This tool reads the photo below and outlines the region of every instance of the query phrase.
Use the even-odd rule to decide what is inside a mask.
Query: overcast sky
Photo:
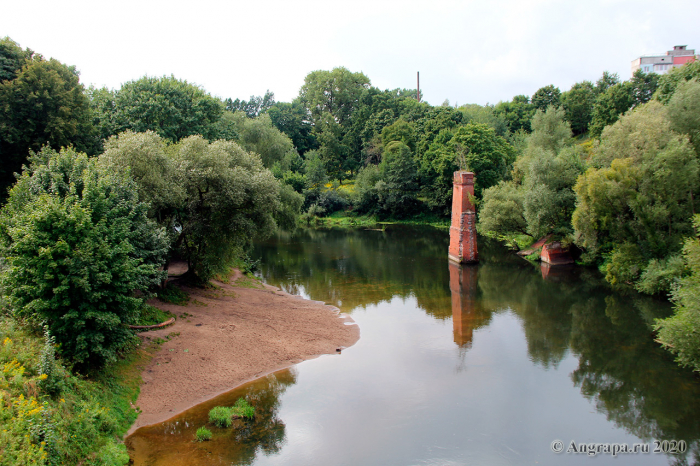
[[[418,70],[425,100],[433,104],[496,103],[519,94],[532,95],[538,88],[552,83],[565,92],[574,82],[597,79],[605,70],[618,73],[623,80],[630,79],[630,62],[641,54],[664,52],[679,44],[700,50],[700,0],[583,0],[382,1],[227,0],[153,1],[3,0],[0,6],[0,36],[8,36],[22,46],[79,68],[83,84],[112,88],[140,77],[170,75],[198,84],[215,96],[247,99],[271,89],[279,102],[295,98],[308,72],[341,66],[365,73],[378,88],[415,88]]]

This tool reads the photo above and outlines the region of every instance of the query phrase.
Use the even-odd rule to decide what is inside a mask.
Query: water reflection
[[[248,465],[253,463],[258,456],[267,456],[277,453],[285,443],[286,434],[284,422],[278,418],[280,397],[288,387],[296,382],[296,372],[292,369],[285,369],[247,384],[195,407],[165,422],[138,429],[126,442],[131,454],[134,465],[154,466],[161,465],[174,466],[200,464]],[[232,427],[224,429],[208,424],[208,411],[216,406],[232,406],[239,397],[244,397],[255,409],[255,421],[236,421]],[[196,429],[205,425],[214,433],[211,441],[199,443],[193,441]]]
[[[282,235],[258,246],[254,255],[262,259],[264,279],[291,292],[327,302],[353,313],[362,330],[362,340],[336,360],[315,360],[304,381],[288,390],[286,411],[279,415],[279,396],[297,380],[294,372],[280,372],[273,381],[258,381],[230,395],[229,405],[242,393],[254,404],[270,407],[269,415],[249,430],[218,434],[210,444],[195,444],[190,441],[212,404],[206,405],[162,425],[137,431],[130,444],[138,452],[135,464],[337,464],[565,464],[590,462],[590,458],[552,454],[548,447],[553,439],[567,435],[580,442],[628,442],[660,440],[686,440],[691,451],[679,457],[654,455],[618,457],[615,464],[699,464],[700,412],[700,381],[692,372],[679,368],[653,340],[652,321],[671,312],[668,303],[634,294],[623,295],[606,288],[596,271],[572,266],[554,267],[530,264],[481,237],[479,266],[450,265],[446,257],[448,234],[432,229],[396,227],[381,231],[312,231]],[[308,460],[305,449],[328,461]],[[178,463],[178,455],[189,455]]]
[[[488,324],[492,314],[482,307],[482,302],[479,298],[479,290],[477,283],[478,266],[474,265],[463,266],[450,261],[448,265],[449,271],[454,341],[460,348],[469,349],[472,344],[474,330]]]

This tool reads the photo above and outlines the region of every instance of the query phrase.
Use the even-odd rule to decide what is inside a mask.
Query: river
[[[126,443],[142,465],[516,465],[617,464],[642,465],[691,464],[698,459],[700,432],[700,379],[690,371],[677,367],[670,355],[653,342],[653,319],[670,315],[669,303],[632,293],[615,292],[605,286],[596,270],[573,266],[546,268],[519,258],[497,243],[480,237],[480,263],[475,266],[451,266],[447,259],[448,233],[426,227],[389,226],[381,230],[312,230],[280,235],[256,245],[253,257],[261,259],[261,278],[287,291],[338,306],[359,324],[361,337],[357,344],[339,354],[319,357],[247,384],[161,424],[139,429]],[[256,420],[225,429],[213,428],[214,440],[201,443],[192,442],[195,429],[206,423],[209,408],[229,404],[244,396],[256,407]],[[642,452],[613,456],[605,450],[637,445]],[[687,451],[669,454],[673,446]]]

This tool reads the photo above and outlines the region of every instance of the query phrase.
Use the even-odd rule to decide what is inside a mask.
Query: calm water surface
[[[360,327],[361,340],[338,355],[324,356],[262,378],[160,424],[140,429],[126,441],[136,465],[431,465],[692,464],[699,461],[700,417],[700,378],[677,367],[669,356],[654,344],[650,323],[670,312],[669,304],[634,294],[618,294],[606,289],[595,271],[572,267],[546,269],[532,265],[482,238],[479,245],[480,265],[469,267],[450,266],[447,260],[448,233],[426,228],[391,227],[383,231],[309,231],[279,236],[256,247],[255,256],[261,258],[263,279],[290,292],[334,304],[350,314]],[[225,430],[209,426],[215,434],[211,442],[193,443],[194,430],[206,423],[208,410],[217,405],[229,405],[244,396],[256,407],[257,419]],[[683,440],[689,447],[685,454],[588,455],[565,453],[573,440],[577,445],[595,443],[647,444],[652,452],[656,441]],[[554,454],[550,447],[554,440],[562,440],[565,452]]]

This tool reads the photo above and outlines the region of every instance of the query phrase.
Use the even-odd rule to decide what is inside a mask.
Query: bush
[[[675,304],[675,314],[669,318],[657,320],[655,328],[658,332],[658,341],[667,349],[676,355],[676,362],[700,372],[700,239],[695,237],[685,240],[683,252],[683,257],[687,266],[690,271],[690,275],[680,279],[678,287],[673,290],[672,297]],[[696,231],[700,231],[700,215],[695,215],[695,222]]]
[[[254,408],[243,398],[239,398],[231,409],[234,417],[239,417],[249,419],[253,419],[255,414],[254,413]]]
[[[212,436],[212,432],[205,427],[203,426],[199,428],[198,428],[196,432],[195,437],[196,441],[200,442],[207,441],[211,440]]]
[[[135,183],[126,172],[104,169],[94,160],[69,148],[58,153],[45,147],[40,153],[32,156],[30,165],[10,192],[10,196],[0,215],[0,240],[8,266],[3,276],[3,289],[15,313],[35,323],[45,322],[60,345],[61,353],[84,367],[97,367],[116,359],[117,352],[132,341],[133,333],[123,324],[131,324],[137,317],[144,301],[133,293],[159,283],[163,275],[159,269],[168,248],[164,232],[147,218],[148,205],[139,201]]]
[[[222,406],[218,406],[209,411],[209,421],[215,425],[219,427],[230,427],[232,423],[232,414],[231,408]]]

